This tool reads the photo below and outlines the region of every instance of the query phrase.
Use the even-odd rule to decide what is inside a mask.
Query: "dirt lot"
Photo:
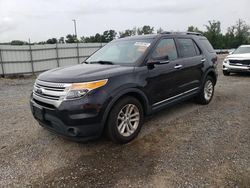
[[[198,105],[188,101],[162,111],[148,119],[139,136],[134,142],[123,146],[115,145],[103,138],[99,140],[85,144],[75,143],[64,139],[45,130],[37,125],[30,112],[29,105],[29,97],[34,79],[0,79],[0,187],[132,187],[250,187],[250,75],[235,75],[228,77],[223,76],[220,70],[220,75],[216,89],[214,100],[207,106]]]

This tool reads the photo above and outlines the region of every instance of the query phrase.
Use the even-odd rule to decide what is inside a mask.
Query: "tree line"
[[[250,26],[246,24],[244,20],[239,19],[235,24],[227,28],[227,32],[223,34],[221,30],[221,22],[213,20],[208,22],[205,26],[205,30],[201,30],[197,27],[193,26],[189,26],[186,31],[193,32],[198,32],[208,38],[208,39],[215,49],[227,49],[236,48],[242,44],[250,44]],[[123,38],[129,36],[142,35],[158,33],[162,33],[164,29],[160,28],[155,31],[154,27],[147,25],[144,26],[139,28],[135,27],[132,29],[127,29],[123,31],[117,32],[114,30],[107,30],[102,33],[96,33],[95,35],[86,37],[84,36],[79,37],[79,38],[72,34],[69,34],[64,37],[60,37],[59,39],[55,38],[48,39],[47,41],[43,41],[34,43],[32,44],[44,44],[67,43],[75,43],[79,42],[84,43],[107,43],[117,38]],[[13,40],[8,44],[15,45],[21,45],[28,44],[28,42],[17,40]]]

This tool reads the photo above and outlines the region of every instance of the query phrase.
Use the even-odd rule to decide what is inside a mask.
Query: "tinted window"
[[[201,54],[201,50],[200,49],[194,41],[194,45],[196,50],[197,55],[200,55]]]
[[[153,53],[152,58],[155,59],[162,59],[164,57],[168,56],[169,60],[173,60],[177,59],[177,52],[175,43],[173,39],[162,39],[157,46]]]
[[[202,42],[203,47],[207,49],[208,52],[212,53],[216,52],[215,51],[210,43],[207,39],[203,39],[199,40]]]
[[[180,51],[182,55],[182,57],[192,57],[197,56],[197,51],[194,43],[192,39],[178,39],[180,47]]]

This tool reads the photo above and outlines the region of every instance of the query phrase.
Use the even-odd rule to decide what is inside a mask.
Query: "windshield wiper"
[[[113,65],[114,63],[110,61],[106,61],[100,60],[101,61],[97,61],[87,62],[90,64],[100,64]]]

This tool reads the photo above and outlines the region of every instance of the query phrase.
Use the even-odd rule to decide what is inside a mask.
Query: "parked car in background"
[[[83,64],[70,67],[63,67],[51,70],[41,74],[36,80],[30,101],[32,113],[41,126],[72,139],[77,140],[82,140],[98,138],[104,131],[112,141],[123,144],[129,142],[137,136],[142,126],[144,117],[168,106],[187,99],[195,98],[198,103],[206,105],[212,100],[214,93],[214,87],[217,81],[217,57],[213,48],[207,39],[203,36],[197,33],[179,33],[165,32],[161,34],[129,37],[113,41],[102,48],[87,59]]]
[[[232,73],[246,72],[250,72],[250,45],[241,45],[240,47],[235,50],[229,55],[227,56],[223,62],[223,73],[225,76],[229,76],[231,72]]]

